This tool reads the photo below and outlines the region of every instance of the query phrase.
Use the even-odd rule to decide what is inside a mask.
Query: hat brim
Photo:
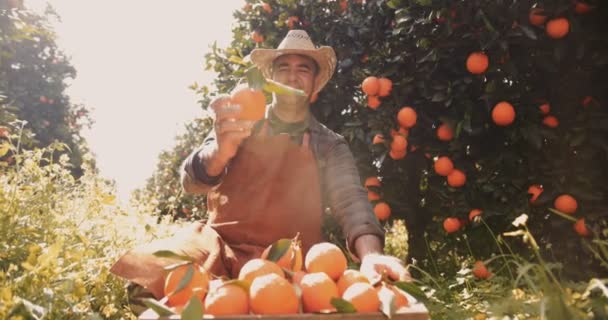
[[[300,49],[273,49],[255,48],[250,54],[250,59],[260,70],[265,78],[272,78],[272,66],[275,59],[281,56],[289,54],[295,54],[307,56],[313,59],[317,64],[319,68],[317,77],[315,80],[315,88],[313,93],[318,93],[327,83],[334,73],[336,65],[336,56],[333,48],[327,46],[323,46],[314,50]]]

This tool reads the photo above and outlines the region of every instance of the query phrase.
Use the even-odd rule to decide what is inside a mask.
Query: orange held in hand
[[[347,267],[347,261],[345,256],[338,246],[329,242],[321,242],[312,246],[307,253],[305,259],[305,265],[307,273],[324,272],[333,280],[336,281],[343,273]]]
[[[281,276],[273,273],[255,278],[251,284],[249,294],[251,310],[253,313],[262,315],[267,314],[294,314],[299,312],[299,301],[294,286]]]
[[[383,283],[375,288],[381,300],[386,296],[388,297],[388,302],[392,298],[394,302],[395,310],[399,311],[398,310],[403,307],[406,307],[410,304],[406,295],[402,290],[395,286],[382,282]]]
[[[332,279],[324,272],[317,272],[305,274],[300,283],[300,286],[302,290],[302,303],[304,312],[317,312],[335,310],[335,308],[331,303],[332,298],[336,298],[339,297],[338,288]]]
[[[468,57],[466,62],[466,66],[468,71],[473,74],[482,74],[487,70],[489,63],[488,57],[485,53],[481,52],[472,52]]]
[[[233,92],[231,96],[231,103],[240,105],[241,109],[238,118],[241,120],[247,120],[256,121],[264,118],[266,110],[266,99],[262,91],[258,90],[251,89],[247,87],[243,87]]]
[[[492,111],[492,118],[495,123],[500,126],[507,126],[513,123],[516,114],[514,109],[512,105],[506,101],[502,101],[495,105]]]
[[[209,287],[209,277],[206,271],[198,265],[193,263],[188,263],[179,266],[169,272],[166,278],[164,288],[164,295],[168,297],[167,305],[172,306],[183,306],[190,300],[192,296],[195,296],[202,300],[204,299]],[[187,278],[191,279],[188,282]]]

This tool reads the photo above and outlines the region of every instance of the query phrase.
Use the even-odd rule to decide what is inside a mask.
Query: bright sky
[[[204,54],[209,52],[209,45],[216,41],[220,47],[226,47],[230,41],[233,18],[231,13],[244,5],[244,0],[223,0],[219,2],[199,0],[159,1],[139,0],[54,0],[50,1],[62,20],[53,25],[58,37],[58,46],[71,57],[71,62],[79,74],[67,91],[74,103],[82,103],[93,109],[92,116],[95,122],[91,131],[83,132],[95,154],[102,175],[117,182],[120,200],[127,200],[130,192],[136,188],[144,185],[146,179],[151,176],[155,168],[158,154],[174,145],[174,137],[183,130],[185,122],[202,115],[194,92],[187,88],[191,83],[209,84],[215,74],[204,71]],[[45,8],[47,0],[27,0],[25,5],[31,8]]]

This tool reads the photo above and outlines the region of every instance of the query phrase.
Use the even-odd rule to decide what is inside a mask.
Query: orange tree
[[[0,0],[0,129],[0,139],[18,138],[21,131],[21,125],[14,122],[15,119],[27,121],[21,136],[21,145],[29,148],[46,146],[56,141],[66,144],[70,151],[56,152],[56,158],[62,153],[69,152],[74,175],[82,174],[80,166],[86,146],[80,132],[83,126],[90,125],[89,111],[83,106],[72,103],[65,92],[68,80],[75,78],[76,72],[55,42],[55,36],[48,23],[48,15],[41,16],[26,9],[20,0]],[[2,160],[12,164],[11,153],[7,153]]]
[[[496,252],[493,239],[513,228],[510,222],[523,213],[528,213],[530,230],[538,237],[543,253],[573,268],[564,268],[564,274],[575,277],[582,266],[594,274],[607,272],[600,265],[601,259],[592,259],[587,241],[577,235],[572,222],[550,211],[559,195],[569,194],[578,202],[572,217],[583,218],[595,236],[605,237],[607,208],[608,114],[604,87],[607,82],[606,6],[602,3],[565,0],[545,1],[440,1],[436,0],[340,1],[250,0],[234,15],[236,22],[230,47],[224,49],[215,47],[206,56],[207,68],[218,73],[213,90],[206,87],[196,89],[204,96],[202,107],[216,92],[229,92],[242,77],[249,66],[245,57],[255,46],[275,47],[290,28],[306,29],[316,43],[330,45],[337,51],[338,63],[337,72],[312,107],[316,118],[348,139],[364,181],[369,177],[379,177],[382,186],[369,186],[372,204],[385,203],[378,211],[383,219],[405,218],[409,232],[410,256],[426,264],[430,257],[472,256],[481,260]],[[392,89],[368,83],[363,93],[362,82],[370,76],[389,79]],[[438,173],[434,164],[442,156],[450,160],[440,162]],[[541,191],[531,204],[530,191]],[[518,241],[511,241],[512,248],[518,250]]]

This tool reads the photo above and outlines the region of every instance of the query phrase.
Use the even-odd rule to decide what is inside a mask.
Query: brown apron
[[[164,274],[163,267],[176,262],[172,259],[155,257],[153,253],[158,250],[168,250],[191,256],[213,275],[235,278],[244,263],[253,258],[257,258],[268,245],[281,238],[293,238],[299,232],[304,254],[315,243],[321,241],[321,229],[322,215],[319,178],[315,159],[309,146],[310,135],[306,132],[301,145],[292,142],[288,134],[266,135],[268,125],[265,121],[259,134],[250,137],[244,142],[229,168],[229,172],[219,186],[207,194],[207,202],[209,218],[205,226],[199,221],[168,239],[161,239],[131,250],[120,258],[110,271],[115,274],[147,288],[159,300],[163,295]]]

